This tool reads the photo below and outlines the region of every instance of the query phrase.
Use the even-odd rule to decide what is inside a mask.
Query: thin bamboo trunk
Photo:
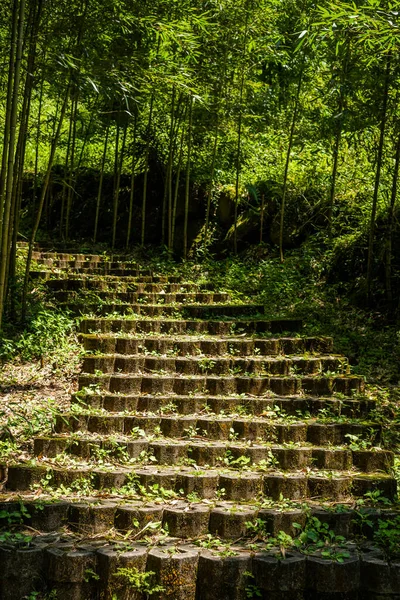
[[[188,109],[189,113],[188,118],[188,131],[187,154],[186,180],[185,189],[185,200],[184,223],[184,234],[183,232],[184,239],[183,256],[186,261],[187,256],[188,244],[188,226],[189,204],[190,182],[191,155],[192,139],[192,130],[193,108],[193,96],[191,95],[189,99],[189,107]]]
[[[75,157],[76,141],[77,119],[77,114],[79,99],[77,94],[72,104],[73,109],[73,116],[72,139],[70,161],[69,169],[68,188],[67,193],[66,214],[65,237],[67,241],[69,238],[70,223],[70,219],[72,204],[74,196],[75,178]]]
[[[184,143],[186,128],[185,121],[186,123],[186,111],[183,120],[183,125],[181,134],[179,155],[177,168],[177,172],[175,184],[173,203],[172,217],[171,240],[171,250],[173,250],[174,246],[175,235],[176,217],[178,196],[180,179],[181,169],[183,157],[183,153]]]
[[[2,245],[2,236],[4,216],[4,195],[7,170],[7,166],[9,150],[9,140],[11,124],[11,119],[13,95],[13,91],[15,64],[15,57],[17,49],[18,12],[18,0],[14,0],[13,4],[10,48],[9,65],[7,87],[5,118],[3,141],[2,161],[0,173],[0,250]],[[1,322],[1,314],[0,316],[0,324]]]
[[[333,153],[333,163],[331,177],[331,181],[329,197],[328,220],[329,234],[332,235],[332,227],[333,209],[335,201],[337,176],[338,174],[338,160],[343,128],[343,114],[345,103],[345,99],[344,86],[348,72],[350,56],[350,41],[348,41],[347,46],[346,55],[343,66],[340,85],[340,91],[338,107],[339,114],[337,120]]]
[[[286,203],[286,197],[288,176],[290,161],[290,157],[292,149],[294,135],[300,104],[300,97],[303,77],[304,69],[304,60],[303,62],[299,77],[296,94],[294,111],[293,112],[288,144],[285,165],[283,185],[281,205],[280,218],[279,243],[280,261],[284,262],[283,242],[284,228],[284,222]]]
[[[13,71],[13,86],[8,153],[8,163],[5,190],[4,210],[3,215],[0,263],[0,329],[1,327],[7,290],[7,282],[6,275],[10,257],[10,250],[9,243],[10,235],[9,228],[13,226],[10,219],[12,212],[12,206],[16,199],[12,197],[13,184],[14,182],[14,157],[17,123],[19,94],[23,41],[25,10],[25,0],[20,0],[18,15],[18,22],[17,43],[15,59],[15,65]]]
[[[27,142],[33,85],[36,62],[36,57],[37,37],[39,29],[42,7],[42,0],[39,0],[37,7],[31,6],[28,20],[28,24],[31,23],[31,28],[29,38],[29,49],[27,63],[27,69],[21,116],[21,121],[15,158],[15,165],[16,173],[13,184],[13,195],[14,201],[12,204],[10,223],[13,224],[9,229],[9,238],[8,245],[11,246],[11,254],[8,263],[8,271],[6,274],[6,280],[13,284],[15,277],[17,244],[22,196],[23,174],[24,170],[26,146]],[[10,310],[11,318],[15,318],[15,295],[11,295],[11,303]]]
[[[34,223],[37,194],[38,168],[39,156],[39,148],[41,128],[41,120],[43,101],[44,77],[42,77],[41,82],[39,96],[39,101],[37,123],[36,137],[35,148],[35,156],[34,179],[33,188],[32,211],[32,227]]]
[[[175,100],[175,86],[173,86],[171,102],[170,117],[169,142],[168,156],[166,170],[166,176],[164,186],[162,209],[162,246],[164,246],[167,237],[169,247],[171,231],[171,206],[169,201],[167,206],[167,200],[171,198],[169,192],[170,188],[170,184],[172,173],[173,149],[174,145],[174,122]],[[168,224],[167,235],[165,231],[166,225],[166,220]],[[168,221],[166,218],[168,211]]]
[[[146,215],[147,203],[147,194],[148,172],[148,167],[150,148],[150,133],[152,122],[153,111],[154,103],[154,90],[151,96],[149,116],[147,128],[147,136],[145,154],[145,161],[143,186],[142,209],[141,237],[141,246],[144,246],[145,236]]]
[[[27,299],[29,275],[33,249],[37,231],[40,223],[43,207],[49,183],[56,150],[62,127],[70,91],[70,83],[66,90],[63,103],[61,109],[57,127],[52,143],[49,160],[43,184],[36,218],[31,234],[29,244],[28,254],[25,269],[25,273],[22,297],[22,322],[25,322],[26,317]]]
[[[132,221],[133,213],[133,206],[135,183],[135,178],[136,156],[137,127],[137,114],[135,113],[134,123],[132,155],[131,172],[130,197],[129,203],[128,226],[127,230],[126,249],[130,248],[129,247],[131,234]]]
[[[388,224],[386,251],[385,277],[387,298],[389,306],[393,307],[392,273],[392,247],[393,231],[395,224],[394,212],[397,194],[400,163],[400,135],[399,133],[397,140],[395,156],[395,162],[392,180],[391,195],[390,203],[389,207]]]
[[[371,300],[372,273],[373,251],[376,215],[382,165],[385,133],[387,118],[388,95],[390,83],[391,58],[388,54],[386,62],[384,85],[382,100],[382,108],[377,158],[377,163],[372,206],[370,222],[367,265],[367,303],[370,304]]]
[[[67,181],[69,161],[70,151],[71,147],[73,124],[73,101],[71,104],[71,111],[69,123],[67,144],[63,175],[63,184],[61,205],[60,222],[60,236],[63,240],[64,236],[64,229],[65,209],[65,205],[67,197]]]
[[[102,160],[100,176],[98,192],[97,197],[95,219],[93,239],[93,242],[96,243],[97,237],[98,225],[100,208],[102,191],[106,158],[109,136],[110,124],[110,120],[108,120],[106,131],[106,135],[104,143],[103,153]]]
[[[125,150],[126,139],[127,131],[127,125],[124,126],[123,136],[120,159],[118,163],[117,169],[117,173],[115,190],[114,195],[113,218],[112,250],[115,246],[117,225],[118,212],[119,200],[120,186],[120,182],[123,165],[123,161]]]
[[[205,244],[207,244],[208,233],[210,217],[213,186],[214,177],[216,162],[217,151],[218,147],[219,127],[219,116],[217,113],[217,117],[214,141],[212,156],[212,160],[210,176],[210,180],[209,187],[207,195],[206,218],[205,220],[204,239]]]
[[[234,214],[234,253],[237,254],[237,227],[238,213],[239,193],[241,162],[241,143],[242,131],[243,109],[243,100],[245,77],[245,72],[246,70],[245,65],[247,50],[248,24],[248,19],[249,17],[246,2],[246,12],[245,29],[242,56],[242,64],[239,93],[239,113],[237,138],[236,159],[235,197]]]

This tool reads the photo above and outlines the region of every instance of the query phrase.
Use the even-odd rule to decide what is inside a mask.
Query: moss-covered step
[[[201,394],[184,395],[120,394],[109,393],[101,394],[90,388],[71,395],[71,403],[98,409],[103,409],[109,412],[149,412],[176,415],[181,414],[204,413],[227,413],[247,415],[264,415],[299,416],[308,414],[312,416],[323,414],[341,417],[345,416],[353,418],[365,418],[377,408],[377,402],[367,397],[354,398],[350,397],[343,399],[341,395],[337,397],[312,397],[303,395],[291,397],[256,397],[248,395],[216,396]]]
[[[130,415],[115,413],[99,413],[75,412],[58,415],[54,428],[57,433],[64,433],[81,431],[102,434],[122,433],[128,436],[140,429],[146,433],[177,438],[200,437],[212,440],[262,440],[267,442],[292,443],[309,443],[317,446],[354,444],[353,439],[367,441],[362,447],[367,447],[379,444],[381,439],[381,426],[373,422],[361,421],[319,422],[314,419],[289,420],[264,417],[241,417],[233,415],[201,415],[195,414],[183,416],[179,415],[136,414]]]
[[[300,332],[303,324],[300,319],[277,319],[273,320],[262,318],[253,318],[243,319],[239,318],[222,320],[202,320],[167,318],[162,319],[124,318],[83,318],[80,323],[80,332],[88,334],[93,332],[110,333],[124,333],[181,334],[200,334],[224,336],[263,334],[269,335]]]
[[[359,472],[389,472],[394,462],[394,456],[391,451],[374,448],[367,450],[353,450],[349,447],[337,446],[317,447],[305,444],[292,447],[267,443],[254,442],[225,440],[214,442],[196,439],[196,432],[191,435],[186,436],[192,439],[155,438],[143,435],[136,439],[131,440],[129,435],[93,436],[68,436],[38,437],[34,439],[34,454],[39,457],[57,458],[62,452],[81,459],[102,463],[109,461],[123,464],[133,459],[143,464],[157,463],[171,466],[178,463],[192,462],[199,465],[234,467],[241,464],[245,467],[253,466],[263,468],[270,465],[285,471],[307,468],[327,470],[348,470],[354,467]],[[202,438],[200,430],[198,437]],[[173,425],[170,429],[173,434]]]
[[[41,266],[39,265],[30,271],[30,278],[33,280],[39,279],[45,282],[56,280],[77,280],[81,281],[84,279],[90,281],[98,280],[105,281],[116,282],[122,286],[123,282],[141,284],[145,283],[156,284],[175,284],[187,282],[187,278],[180,275],[154,275],[151,270],[146,270],[147,275],[140,271],[134,269],[132,273],[124,272],[124,276],[114,273],[95,273],[91,271],[85,271],[73,269],[52,269],[43,265],[43,269],[37,268]]]
[[[277,357],[263,356],[249,356],[242,358],[230,356],[225,357],[217,356],[206,357],[192,356],[157,356],[138,354],[133,355],[119,354],[107,354],[105,355],[91,355],[84,358],[81,372],[88,373],[95,373],[99,371],[106,373],[141,373],[164,372],[191,375],[196,375],[204,373],[215,375],[253,374],[258,375],[288,375],[292,374],[305,375],[314,375],[326,373],[333,374],[346,374],[350,371],[347,359],[342,356],[329,355]]]
[[[111,302],[105,303],[92,301],[88,302],[76,301],[58,303],[58,307],[69,311],[76,315],[93,314],[103,315],[112,314],[128,314],[143,315],[153,317],[172,317],[177,316],[191,318],[200,318],[204,319],[217,316],[224,317],[238,317],[264,314],[264,305],[258,304],[186,304],[182,303],[170,304],[120,303]]]
[[[224,292],[200,291],[189,292],[185,291],[181,292],[152,292],[148,291],[144,292],[132,291],[102,291],[84,290],[80,291],[72,290],[62,290],[58,291],[53,291],[54,298],[57,302],[64,303],[78,304],[83,302],[91,304],[99,301],[110,304],[114,303],[133,304],[141,303],[150,304],[185,304],[194,303],[211,305],[217,303],[227,303],[230,299],[229,294]]]
[[[219,356],[228,355],[241,357],[254,355],[259,356],[267,356],[305,354],[324,354],[332,352],[333,344],[333,339],[329,337],[291,337],[249,338],[245,339],[232,337],[219,339],[215,336],[201,337],[197,339],[193,336],[153,336],[145,338],[139,335],[95,334],[81,334],[79,338],[86,351],[107,354],[129,354],[148,353],[169,354],[185,356],[195,356],[199,354],[209,356]]]
[[[85,485],[85,489],[90,489],[117,494],[121,491],[140,494],[144,490],[164,489],[174,491],[183,498],[194,493],[201,499],[213,499],[222,498],[233,501],[254,501],[255,499],[270,498],[277,500],[284,498],[297,501],[309,498],[319,498],[331,502],[365,496],[368,491],[379,490],[388,500],[393,500],[397,492],[396,480],[390,475],[382,473],[372,473],[366,474],[348,471],[311,472],[308,474],[303,471],[280,472],[272,470],[266,473],[247,471],[222,470],[217,468],[200,470],[189,467],[150,466],[136,467],[110,467],[82,466],[63,468],[58,467],[50,468],[46,465],[35,466],[19,464],[9,466],[7,473],[7,489],[11,491],[28,491],[46,485],[46,488],[75,490]]]
[[[68,276],[67,278],[59,279],[50,279],[45,282],[47,289],[55,291],[77,291],[82,292],[83,290],[90,291],[107,291],[147,293],[190,293],[208,290],[213,292],[213,285],[205,283],[201,285],[194,283],[180,282],[182,283],[170,283],[138,282],[134,279],[127,278],[99,277],[89,276],[72,278]]]
[[[287,376],[265,377],[249,376],[173,375],[156,374],[144,375],[110,374],[80,374],[78,381],[79,389],[90,387],[97,390],[126,394],[138,393],[143,394],[172,394],[183,395],[199,393],[214,395],[249,394],[256,396],[268,395],[272,393],[283,396],[290,396],[302,393],[312,395],[331,395],[336,392],[348,396],[361,392],[364,388],[364,380],[360,377],[347,375],[327,376]]]

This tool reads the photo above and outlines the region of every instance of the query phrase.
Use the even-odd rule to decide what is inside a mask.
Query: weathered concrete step
[[[98,372],[107,373],[153,373],[164,372],[188,375],[196,375],[204,373],[215,375],[243,375],[247,374],[264,375],[291,375],[296,374],[315,375],[324,373],[337,374],[349,374],[348,360],[341,356],[311,356],[307,358],[294,356],[290,357],[261,357],[255,356],[242,358],[213,356],[214,357],[177,357],[167,356],[163,357],[144,355],[106,354],[108,355],[90,355],[83,358],[82,373],[94,373]]]
[[[295,422],[277,421],[277,419],[259,417],[245,418],[234,416],[165,415],[161,416],[157,415],[93,414],[83,412],[59,415],[56,420],[55,431],[59,433],[80,432],[89,432],[99,434],[124,434],[128,436],[142,429],[146,434],[160,435],[172,438],[205,438],[211,440],[242,440],[249,441],[260,440],[271,443],[308,443],[319,446],[332,445],[345,445],[349,443],[348,435],[355,436],[372,444],[380,443],[381,426],[372,422],[327,422],[323,423],[313,420],[299,420]]]
[[[233,441],[209,442],[162,439],[155,440],[144,437],[130,441],[126,436],[119,438],[114,435],[108,437],[69,436],[38,437],[34,439],[34,454],[39,457],[55,458],[63,452],[85,460],[100,458],[101,463],[114,461],[122,463],[129,459],[135,459],[144,464],[152,464],[155,458],[158,464],[172,466],[190,459],[197,465],[204,466],[234,468],[241,464],[245,466],[261,464],[263,469],[268,465],[272,468],[287,471],[303,469],[307,468],[344,471],[354,468],[358,471],[372,473],[381,471],[387,473],[394,464],[393,452],[381,450],[353,450],[349,448],[329,446],[307,446],[289,447],[256,443],[250,445]]]
[[[383,473],[354,474],[350,472],[330,472],[329,477],[322,472],[307,474],[302,471],[287,474],[278,472],[266,473],[239,471],[198,470],[188,467],[177,467],[147,466],[139,468],[102,467],[55,468],[51,469],[47,465],[29,466],[21,464],[8,467],[7,474],[7,489],[11,491],[20,491],[33,489],[36,484],[43,485],[43,481],[53,489],[64,488],[73,489],[85,481],[88,488],[95,490],[112,491],[124,490],[141,495],[141,486],[149,491],[155,485],[166,490],[172,490],[183,497],[195,493],[200,499],[215,499],[222,496],[225,500],[238,501],[252,501],[266,497],[276,500],[283,498],[294,500],[322,498],[327,501],[335,501],[363,496],[370,491],[379,489],[386,498],[392,500],[396,494],[396,479]]]
[[[80,281],[84,279],[88,281],[97,281],[99,280],[107,282],[118,282],[122,284],[122,282],[142,284],[143,283],[153,283],[174,284],[187,282],[187,278],[177,275],[158,275],[151,272],[146,275],[140,274],[130,275],[124,274],[123,278],[117,274],[98,274],[89,272],[79,273],[70,268],[68,271],[56,270],[40,270],[32,269],[30,272],[30,279],[41,279],[45,281],[62,280],[76,280]]]
[[[116,302],[121,303],[135,304],[139,303],[148,304],[186,304],[193,303],[202,304],[227,303],[230,298],[229,294],[223,292],[219,293],[207,291],[201,292],[175,292],[171,293],[167,292],[138,292],[134,291],[130,292],[118,291],[80,291],[61,290],[52,292],[57,302],[66,303],[79,304],[83,302],[91,304],[100,301],[108,303]]]
[[[91,313],[100,315],[100,316],[114,313],[123,315],[133,313],[139,315],[158,317],[172,317],[177,314],[190,318],[201,318],[205,319],[217,316],[238,317],[264,314],[264,305],[258,304],[196,304],[188,305],[184,303],[169,304],[156,304],[124,303],[112,303],[103,304],[96,302],[60,302],[57,306],[61,309],[66,309],[75,314],[86,314]]]
[[[241,356],[258,355],[262,356],[303,354],[308,353],[332,353],[333,343],[332,338],[308,337],[252,338],[248,339],[229,337],[231,338],[217,339],[213,337],[196,339],[192,336],[178,337],[163,336],[151,337],[144,339],[140,337],[115,335],[81,334],[80,339],[86,351],[99,352],[106,354],[116,353],[121,354],[137,354],[141,352],[154,352],[162,354],[190,355],[195,356],[199,354],[218,356],[228,355]]]
[[[278,319],[274,320],[256,319],[214,320],[168,319],[156,320],[152,319],[112,318],[83,318],[80,327],[82,333],[100,332],[105,333],[148,333],[173,334],[185,334],[230,335],[235,336],[245,334],[275,334],[289,332],[293,333],[299,331],[302,327],[302,321],[298,319]]]
[[[197,539],[210,532],[224,539],[235,539],[243,537],[254,537],[254,532],[245,524],[255,522],[259,519],[263,533],[275,536],[282,532],[295,537],[298,532],[295,522],[303,528],[311,517],[323,524],[327,523],[333,534],[348,538],[359,536],[362,525],[362,515],[372,523],[361,531],[370,539],[378,528],[379,521],[392,521],[400,516],[399,509],[370,507],[358,508],[342,505],[339,511],[324,509],[317,505],[268,508],[263,508],[253,504],[243,505],[226,501],[214,504],[198,502],[172,501],[157,502],[134,500],[128,501],[115,498],[100,500],[96,497],[79,500],[46,500],[41,499],[40,503],[28,497],[22,497],[20,502],[0,502],[0,513],[5,515],[0,519],[0,527],[8,525],[8,515],[18,512],[22,514],[22,522],[40,532],[54,532],[66,526],[72,530],[86,536],[107,533],[113,528],[124,533],[131,531],[135,535],[150,523],[160,523],[174,537],[185,539]],[[26,510],[21,513],[21,504]]]
[[[97,409],[103,409],[110,412],[145,412],[179,414],[185,415],[197,413],[225,413],[257,415],[276,414],[286,414],[291,416],[305,414],[316,415],[319,411],[323,410],[329,414],[354,418],[361,417],[367,417],[370,412],[376,410],[377,406],[376,401],[368,398],[355,399],[351,398],[333,398],[298,396],[294,397],[273,397],[269,398],[245,396],[214,396],[194,394],[190,395],[144,395],[102,394],[92,393],[89,389],[88,393],[81,392],[72,395],[71,402]]]
[[[153,272],[151,269],[139,268],[131,268],[125,267],[121,268],[107,267],[106,266],[89,268],[82,266],[78,267],[74,266],[52,264],[51,267],[56,270],[63,270],[70,274],[77,274],[82,275],[88,273],[99,276],[112,275],[122,277],[126,276],[131,277],[138,277],[151,276]],[[50,265],[42,265],[47,267]]]
[[[110,255],[88,253],[84,253],[72,251],[65,251],[61,252],[53,250],[54,251],[40,250],[34,250],[32,254],[32,259],[36,261],[42,259],[65,260],[76,260],[94,262],[110,262]],[[112,254],[112,260],[117,261],[127,261],[128,257],[125,255],[116,255]]]
[[[326,376],[288,377],[284,376],[268,377],[194,375],[190,376],[149,375],[134,375],[118,374],[106,375],[81,374],[78,379],[79,389],[91,387],[93,391],[97,390],[126,394],[173,394],[184,395],[199,393],[214,395],[248,394],[256,396],[261,396],[273,393],[282,396],[291,396],[302,393],[307,395],[329,396],[335,393],[340,393],[346,395],[362,392],[364,388],[364,381],[361,377],[353,376]]]
[[[267,550],[262,542],[255,542],[251,551],[240,535],[228,536],[239,541],[228,545],[206,537],[202,540],[205,546],[209,542],[211,550],[168,536],[160,547],[133,542],[129,543],[99,539],[98,534],[82,539],[65,535],[57,536],[33,534],[31,549],[12,542],[0,549],[6,564],[0,580],[2,600],[13,600],[29,597],[33,586],[37,592],[44,595],[50,587],[53,595],[61,600],[86,600],[120,598],[135,600],[145,597],[134,592],[127,576],[121,577],[121,567],[129,574],[135,574],[146,582],[150,590],[156,585],[164,591],[152,596],[158,600],[248,600],[255,589],[260,600],[326,600],[330,599],[353,600],[385,598],[397,600],[397,563],[391,563],[373,546],[357,551],[355,545],[349,544],[342,549],[349,550],[348,556],[338,561],[321,557],[321,551],[307,554],[289,548],[284,559],[278,547]],[[93,520],[84,507],[77,505],[74,517],[83,520],[72,526],[83,527],[86,519],[90,528]],[[168,518],[173,528],[179,530],[178,523],[186,527],[185,514],[169,512]],[[195,504],[187,520],[202,519],[195,512],[201,510]],[[229,517],[229,508],[220,507],[226,512],[225,522]]]
[[[132,270],[149,271],[149,268],[144,268],[135,262],[111,260],[91,260],[84,257],[72,257],[68,255],[64,258],[45,258],[43,257],[34,259],[37,265],[42,265],[55,268],[66,269],[73,268],[90,271],[94,270],[97,272],[100,270],[107,272],[114,270]]]
[[[213,286],[210,284],[205,284],[199,285],[195,283],[188,283],[184,282],[178,283],[161,283],[129,281],[129,278],[108,278],[90,277],[87,276],[79,278],[50,279],[46,281],[46,286],[50,289],[56,291],[64,290],[73,291],[91,290],[94,291],[107,291],[130,292],[147,293],[145,292],[158,293],[162,292],[169,293],[185,293],[206,290],[213,291]]]

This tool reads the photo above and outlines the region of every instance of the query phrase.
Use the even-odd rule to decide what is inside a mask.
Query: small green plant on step
[[[261,598],[263,596],[259,587],[255,585],[254,581],[254,577],[251,572],[245,571],[244,574],[248,581],[245,588],[246,598],[249,600],[253,600],[257,598]]]
[[[378,524],[378,529],[374,533],[373,540],[377,547],[382,550],[387,560],[392,560],[400,558],[400,516],[396,516],[395,518],[388,520],[379,519]]]
[[[115,572],[114,577],[121,582],[122,585],[129,587],[132,591],[136,591],[142,593],[146,599],[146,600],[155,594],[164,592],[165,590],[164,586],[159,585],[154,582],[155,572],[151,571],[143,572],[134,567],[130,568],[123,568],[121,567]],[[118,599],[118,596],[114,597]]]

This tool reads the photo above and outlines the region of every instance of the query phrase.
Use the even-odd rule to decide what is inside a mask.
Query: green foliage
[[[40,358],[43,360],[51,358],[55,363],[63,364],[64,359],[73,349],[78,350],[78,346],[73,336],[75,329],[75,321],[67,314],[48,308],[41,308],[33,316],[26,329],[10,338],[3,337],[0,346],[0,358],[4,360],[11,360],[17,356],[24,361],[28,361]]]
[[[307,521],[306,526],[299,534],[295,541],[295,546],[305,553],[317,553],[323,558],[341,563],[350,556],[349,552],[346,550],[345,545],[346,540],[343,536],[337,535],[330,528],[328,523],[324,523],[315,517],[309,517]]]
[[[379,518],[378,525],[378,529],[374,532],[373,537],[374,542],[384,553],[387,559],[392,560],[400,557],[400,517],[398,516],[394,518],[385,520]]]
[[[161,593],[165,591],[164,587],[154,582],[155,573],[151,571],[143,572],[134,567],[130,568],[125,568],[119,567],[113,576],[120,581],[123,585],[127,586],[133,590],[144,594],[146,598],[150,598],[153,594]]]

